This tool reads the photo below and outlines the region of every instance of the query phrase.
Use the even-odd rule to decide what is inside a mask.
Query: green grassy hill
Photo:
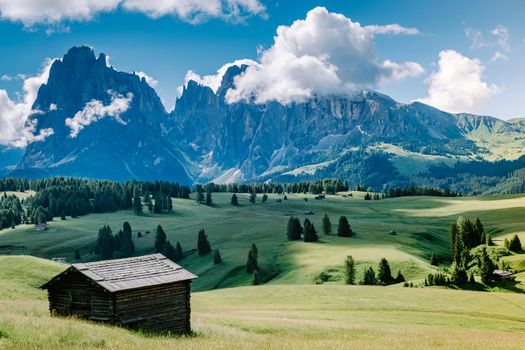
[[[345,256],[351,254],[357,262],[358,278],[366,266],[375,266],[382,257],[389,259],[394,275],[399,268],[409,280],[420,281],[435,268],[428,263],[431,252],[443,257],[449,255],[448,227],[460,214],[470,217],[479,216],[499,245],[505,235],[520,233],[525,244],[525,237],[522,219],[525,213],[525,196],[447,198],[425,197],[409,197],[375,201],[363,201],[361,193],[354,193],[354,197],[328,196],[326,200],[314,200],[314,195],[290,195],[289,200],[277,203],[278,195],[270,195],[267,203],[261,203],[259,197],[256,204],[248,203],[248,195],[239,195],[240,207],[230,205],[230,194],[213,194],[214,205],[210,207],[198,204],[193,200],[174,199],[174,212],[170,214],[136,216],[130,211],[90,215],[65,221],[56,220],[50,223],[47,231],[37,233],[31,225],[0,231],[0,254],[24,254],[46,258],[65,257],[72,263],[75,249],[79,249],[82,254],[81,262],[100,259],[92,253],[98,231],[102,225],[109,224],[116,233],[125,220],[131,223],[138,255],[153,252],[154,233],[156,225],[161,224],[173,245],[179,240],[188,257],[179,263],[201,277],[194,282],[194,290],[208,290],[216,288],[249,285],[252,277],[243,271],[250,244],[255,243],[259,249],[259,261],[263,269],[263,278],[273,284],[312,284],[323,271],[329,276],[328,284],[342,284],[342,267]],[[288,242],[285,235],[286,226],[290,214],[304,220],[307,209],[315,213],[309,218],[320,232],[322,215],[329,214],[335,230],[339,216],[346,215],[357,234],[354,238],[341,238],[334,235],[322,236],[320,243]],[[211,256],[200,257],[195,253],[198,229],[205,228],[213,249],[219,249],[223,258],[223,264],[213,265]],[[515,268],[525,272],[525,255],[516,255],[506,258]],[[521,273],[517,279],[525,281],[525,274]],[[144,234],[142,238],[135,237],[139,230]],[[388,234],[392,230],[398,232],[395,236]],[[517,287],[524,288],[523,282]]]
[[[37,287],[66,266],[37,258],[24,256],[0,257],[0,280],[2,284],[0,291],[0,349],[33,349],[37,348],[74,349],[211,349],[307,349],[351,348],[398,349],[416,348],[435,349],[522,349],[525,342],[525,296],[511,293],[485,293],[425,288],[377,287],[330,285],[271,285],[251,287],[228,288],[192,294],[192,323],[195,334],[189,337],[172,337],[148,336],[121,328],[70,318],[50,317],[45,292]]]

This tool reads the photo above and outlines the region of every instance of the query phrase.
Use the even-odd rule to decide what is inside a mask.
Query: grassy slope
[[[193,283],[195,291],[249,284],[252,277],[243,272],[248,250],[252,242],[258,245],[261,262],[267,278],[281,272],[271,283],[278,284],[311,284],[322,271],[329,272],[334,283],[340,283],[342,263],[346,255],[352,254],[358,263],[358,274],[367,265],[376,265],[381,257],[386,257],[391,263],[394,274],[399,268],[411,280],[421,279],[434,269],[427,261],[432,251],[443,256],[448,254],[448,225],[459,215],[480,216],[488,231],[495,235],[503,235],[520,231],[525,210],[525,197],[514,196],[500,197],[478,197],[451,199],[422,197],[402,198],[379,201],[364,201],[358,198],[345,198],[330,195],[327,200],[317,201],[310,195],[292,195],[288,201],[275,203],[276,195],[271,195],[267,203],[250,204],[246,195],[240,195],[240,207],[234,207],[229,204],[230,194],[213,194],[214,206],[208,207],[186,200],[174,200],[174,214],[136,216],[129,211],[106,214],[93,214],[81,218],[52,222],[46,232],[37,232],[30,226],[0,231],[0,254],[29,254],[47,258],[63,256],[71,260],[75,249],[81,249],[83,262],[99,258],[91,253],[99,227],[109,223],[115,232],[125,220],[130,222],[134,231],[153,232],[135,241],[138,255],[152,252],[155,225],[161,224],[172,242],[180,241],[184,249],[190,255],[180,263],[201,277]],[[313,210],[316,215],[310,217],[320,232],[323,213],[328,213],[335,228],[339,215],[347,215],[357,235],[353,238],[340,238],[334,235],[322,236],[320,243],[287,242],[284,234],[289,214],[304,218],[304,210]],[[192,250],[196,245],[196,238],[199,228],[205,228],[213,248],[219,248],[225,262],[219,265],[212,265],[211,256],[200,257]],[[523,254],[508,258],[513,265],[525,271]],[[395,237],[387,234],[392,228],[398,233]],[[525,281],[525,274],[518,276]],[[302,197],[309,197],[306,203]]]
[[[153,337],[110,326],[69,318],[51,318],[48,313],[45,292],[38,289],[39,285],[65,267],[60,265],[36,258],[23,256],[0,257],[0,279],[2,283],[0,294],[0,349],[26,349],[43,348],[68,349],[72,348],[151,349],[171,348],[176,349],[221,349],[346,348],[403,349],[410,348],[441,349],[521,349],[525,341],[525,296],[516,294],[486,293],[417,288],[342,286],[333,285],[307,286],[273,285],[235,288],[193,293],[192,300],[194,336],[181,338]]]

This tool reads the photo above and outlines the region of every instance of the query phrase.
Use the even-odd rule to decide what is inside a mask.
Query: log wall
[[[167,285],[155,286],[133,290],[118,292],[114,294],[116,317],[121,324],[151,332],[166,331],[174,333],[188,333],[191,331],[190,318],[191,311],[190,302],[190,281],[176,283]]]

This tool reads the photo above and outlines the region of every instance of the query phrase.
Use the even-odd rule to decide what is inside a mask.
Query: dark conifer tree
[[[198,234],[198,242],[197,246],[199,255],[203,255],[207,254],[211,252],[211,247],[204,229],[201,229]]]
[[[173,246],[170,241],[167,241],[165,245],[163,254],[169,259],[174,262],[176,262],[177,261],[176,252],[175,248]]]
[[[162,213],[162,196],[160,192],[160,191],[155,194],[155,199],[154,204],[153,211],[155,214],[159,214]]]
[[[214,254],[213,260],[213,264],[220,264],[222,262],[222,258],[218,249],[215,249]]]
[[[249,200],[253,205],[256,201],[256,194],[257,193],[253,192],[251,193],[250,194]]]
[[[206,194],[205,203],[207,206],[211,206],[212,204],[212,197],[211,190],[208,190]]]
[[[249,251],[248,256],[246,267],[247,274],[248,273],[252,273],[257,270],[258,270],[258,250],[255,244],[252,244],[252,245]]]
[[[355,262],[352,256],[351,257],[350,255],[346,257],[345,262],[345,283],[348,284],[355,284],[356,273]]]
[[[351,237],[353,234],[353,232],[346,216],[341,216],[339,219],[338,227],[337,231],[337,235],[341,237]]]
[[[476,217],[476,219],[474,225],[478,245],[486,243],[486,234],[484,228],[484,227],[479,218],[480,217]]]
[[[384,258],[383,257],[380,261],[378,268],[377,278],[380,283],[384,285],[387,285],[392,283],[393,279],[388,261]]]
[[[329,218],[327,214],[325,214],[323,218],[322,223],[323,232],[326,236],[327,235],[331,234],[332,230],[332,226]]]
[[[236,194],[234,193],[231,198],[231,204],[235,206],[238,206],[239,205],[238,200],[238,198]]]
[[[164,253],[167,239],[166,234],[163,229],[161,225],[158,225],[156,229],[155,239],[155,243],[154,245],[156,253]]]
[[[269,196],[265,193],[264,193],[261,200],[263,203],[267,201],[268,197]]]
[[[375,285],[377,284],[377,280],[375,274],[375,273],[372,267],[370,267],[364,270],[364,275],[362,283],[364,285]]]
[[[106,225],[99,229],[97,241],[97,247],[100,255],[102,259],[108,259],[112,258],[113,254],[113,237],[112,232],[109,226]]]
[[[317,242],[318,240],[318,236],[314,226],[309,220],[310,219],[305,219],[304,224],[304,242]]]
[[[398,270],[398,272],[396,276],[394,281],[396,282],[394,283],[400,283],[405,282],[405,278],[403,274],[402,274],[400,270]]]
[[[175,248],[175,252],[174,261],[177,262],[183,259],[184,257],[184,255],[180,242],[177,242]]]
[[[439,264],[439,262],[437,256],[433,253],[432,252],[430,259],[430,264],[434,266],[438,266]]]
[[[74,256],[75,260],[80,260],[81,256],[79,249],[76,249],[74,253]]]
[[[509,247],[508,249],[514,252],[520,252],[522,249],[521,243],[519,238],[518,235],[514,235],[512,239],[509,242]]]

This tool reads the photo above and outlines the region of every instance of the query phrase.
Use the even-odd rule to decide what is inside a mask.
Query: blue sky
[[[312,1],[282,1],[250,0],[245,3],[256,3],[264,8],[243,8],[242,20],[226,11],[218,15],[209,14],[195,23],[180,13],[152,14],[146,10],[130,10],[116,0],[112,9],[94,9],[90,14],[73,14],[60,18],[33,18],[32,14],[18,15],[0,1],[0,72],[0,90],[5,89],[12,100],[17,100],[17,91],[22,99],[22,80],[18,74],[36,75],[46,58],[61,57],[71,46],[84,44],[110,56],[111,63],[117,70],[145,72],[157,81],[155,88],[167,107],[172,107],[179,87],[189,69],[202,75],[213,74],[225,63],[244,58],[260,60],[259,54],[272,47],[278,25],[290,26],[296,20],[304,19],[308,12],[319,5],[325,7],[329,13],[338,13],[363,26],[397,24],[405,28],[415,28],[419,32],[414,35],[394,34],[374,35],[373,42],[378,62],[414,62],[420,67],[403,78],[371,80],[368,88],[379,90],[402,102],[419,99],[447,110],[472,112],[505,118],[525,116],[523,77],[525,77],[525,27],[522,23],[525,12],[525,2],[517,0],[495,1],[360,1],[356,0]],[[472,79],[472,84],[463,86],[455,95],[467,95],[458,99],[454,96],[443,97],[456,82],[463,83],[462,74],[467,74]],[[28,7],[33,0],[11,1]],[[90,0],[70,0],[84,3]],[[349,79],[344,86],[352,86]],[[334,65],[342,68],[340,62]],[[323,86],[324,82],[314,82]]]

